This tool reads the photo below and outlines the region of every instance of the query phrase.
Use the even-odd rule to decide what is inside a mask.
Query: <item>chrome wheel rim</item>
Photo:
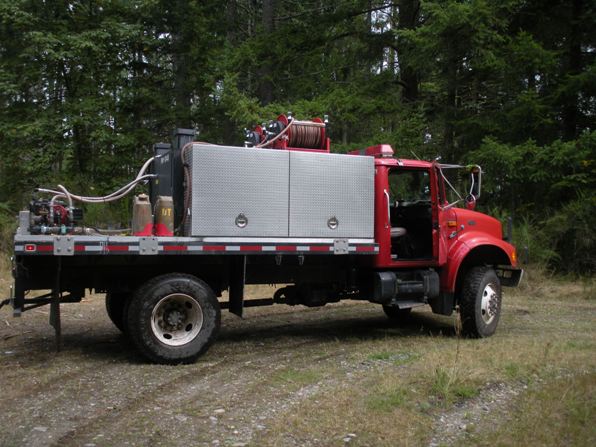
[[[481,312],[482,318],[485,324],[490,324],[495,318],[498,312],[499,298],[497,291],[497,287],[492,283],[488,283],[485,287],[482,293],[481,306]]]
[[[153,310],[151,318],[151,328],[154,335],[159,341],[169,346],[181,346],[193,340],[201,330],[203,323],[203,312],[201,307],[197,301],[189,295],[180,293],[176,293],[164,297],[157,304]]]

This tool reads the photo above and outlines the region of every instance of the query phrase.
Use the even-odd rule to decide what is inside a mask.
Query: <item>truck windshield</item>
[[[396,202],[403,203],[421,202],[430,201],[430,177],[428,171],[424,170],[392,170],[389,177],[391,198]]]

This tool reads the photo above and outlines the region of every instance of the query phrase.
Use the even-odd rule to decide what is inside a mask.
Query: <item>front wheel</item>
[[[140,287],[133,296],[128,310],[127,321],[131,339],[141,353],[154,362],[168,364],[191,363],[207,350],[216,338],[220,325],[220,307],[214,293],[208,285],[194,276],[183,274],[170,274],[157,277]]]
[[[488,267],[474,267],[467,272],[465,277],[459,305],[460,316],[464,335],[479,338],[488,337],[494,334],[496,330],[500,316],[502,298],[500,281],[493,269]]]

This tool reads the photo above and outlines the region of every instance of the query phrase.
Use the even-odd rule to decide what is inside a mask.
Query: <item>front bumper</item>
[[[508,287],[518,287],[523,277],[524,270],[520,268],[509,266],[497,266],[495,270],[501,282],[501,285]]]

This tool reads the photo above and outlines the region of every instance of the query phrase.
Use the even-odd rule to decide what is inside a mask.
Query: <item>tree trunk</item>
[[[455,58],[451,57],[446,70],[446,101],[444,111],[445,115],[444,120],[444,144],[445,156],[452,161],[457,161],[457,155],[455,152],[455,123],[457,115],[457,89],[458,85],[457,72],[457,68],[458,64]]]
[[[274,97],[273,93],[272,72],[272,60],[267,56],[262,58],[261,66],[258,71],[258,89],[257,93],[261,103],[266,105],[272,102]],[[274,24],[276,0],[263,0],[262,23],[263,32],[267,38],[274,30]]]
[[[400,79],[403,86],[402,99],[407,103],[418,101],[419,91],[419,75],[416,69],[410,63],[409,58],[414,50],[412,44],[400,37],[397,42],[399,70],[400,72]],[[419,20],[420,0],[399,0],[399,29],[408,30],[415,29],[418,25]]]
[[[581,50],[581,35],[580,22],[583,9],[583,0],[573,0],[571,8],[570,32],[569,39],[567,67],[566,72],[568,76],[574,76],[580,73],[582,69]],[[578,93],[574,90],[566,95],[562,109],[563,131],[564,140],[574,140],[577,136],[578,106]]]
[[[191,111],[191,90],[188,79],[190,71],[189,68],[189,39],[185,39],[185,22],[187,22],[185,7],[186,2],[177,0],[171,3],[171,9],[169,15],[169,26],[172,37],[172,57],[174,76],[175,123],[176,127],[187,128],[192,128]]]

